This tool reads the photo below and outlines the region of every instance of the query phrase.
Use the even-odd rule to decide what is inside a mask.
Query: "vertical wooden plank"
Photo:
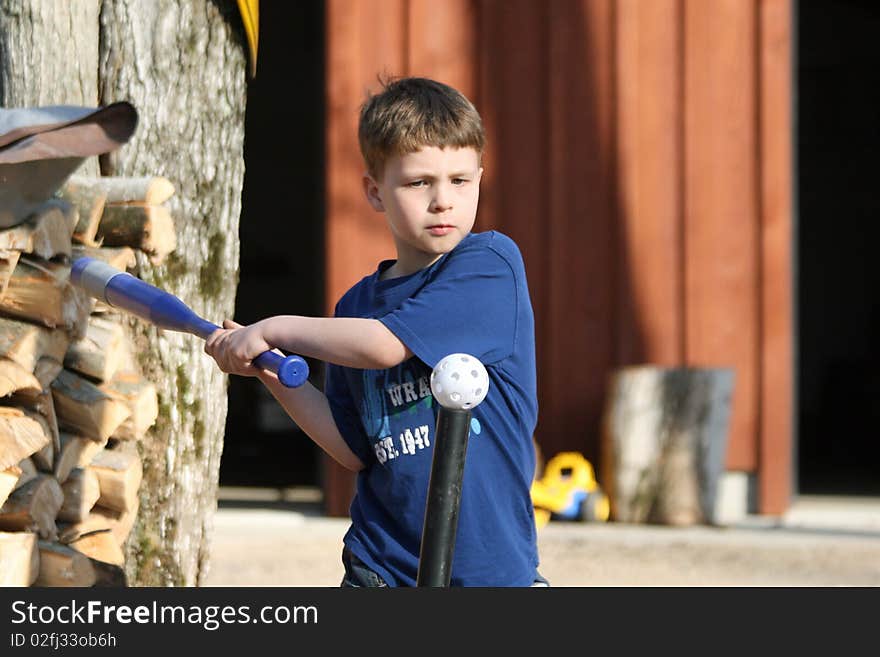
[[[371,210],[364,197],[360,180],[364,169],[357,138],[358,112],[368,90],[378,89],[377,75],[400,75],[406,73],[406,8],[404,0],[326,0],[326,54],[327,68],[326,113],[326,286],[327,313],[332,313],[336,302],[350,286],[374,270],[380,260],[394,257],[393,243],[385,227],[384,216]],[[325,510],[329,515],[346,516],[354,490],[354,476],[325,455],[323,485],[325,496]]]
[[[621,240],[617,274],[617,352],[619,365],[646,363],[669,366],[681,366],[684,354],[683,333],[682,164],[682,14],[680,0],[620,0],[616,6],[617,164],[620,236]]]
[[[759,448],[759,513],[782,514],[789,507],[792,493],[794,372],[793,349],[793,280],[792,135],[792,96],[793,19],[791,0],[761,0],[759,20],[760,50],[761,241],[762,275],[761,281],[762,325],[761,397],[762,401]]]
[[[478,6],[480,75],[477,105],[485,125],[487,137],[480,205],[476,230],[498,229],[513,238],[520,247],[526,267],[536,324],[537,375],[540,411],[536,435],[543,448],[553,440],[549,422],[550,414],[545,410],[551,377],[546,361],[549,319],[547,307],[548,226],[550,222],[546,197],[548,100],[546,43],[547,35],[546,5],[528,0],[481,0]]]
[[[529,0],[483,0],[480,4],[480,85],[482,100],[480,109],[487,133],[487,145],[477,230],[499,229],[506,232],[535,257],[537,249],[529,247],[542,244],[546,221],[538,220],[546,211],[545,198],[540,189],[546,180],[545,166],[547,113],[546,42],[546,13],[544,7]]]
[[[327,5],[327,201],[327,310],[331,313],[335,303],[350,286],[372,271],[381,259],[393,257],[393,243],[385,227],[383,216],[372,211],[367,204],[361,186],[361,176],[364,170],[357,139],[358,112],[368,90],[376,91],[379,86],[376,76],[405,74],[405,6],[403,0],[328,0]]]
[[[429,77],[453,86],[475,103],[477,68],[475,61],[476,52],[477,10],[474,0],[445,0],[439,3],[434,0],[410,0],[408,16],[408,75]]]
[[[756,4],[739,0],[685,0],[685,244],[686,364],[697,366],[730,366],[735,368],[735,388],[727,464],[728,469],[750,471],[757,470],[757,436],[759,425],[759,322],[757,145]]]
[[[549,212],[535,216],[547,234],[547,303],[541,371],[544,377],[540,436],[548,444],[547,455],[566,449],[576,449],[595,462],[598,458],[600,421],[608,379],[614,363],[614,303],[613,299],[616,241],[614,227],[617,209],[614,173],[614,58],[613,4],[607,0],[548,3],[549,21],[548,103],[549,107]]]

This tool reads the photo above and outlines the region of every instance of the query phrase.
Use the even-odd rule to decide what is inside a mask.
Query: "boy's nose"
[[[438,213],[448,211],[452,206],[452,196],[450,190],[444,185],[438,185],[435,189],[435,193],[431,205],[431,210]]]

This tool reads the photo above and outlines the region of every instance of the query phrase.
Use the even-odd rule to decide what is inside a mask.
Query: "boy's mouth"
[[[441,236],[445,235],[454,230],[454,226],[449,224],[436,224],[428,227],[428,231],[435,236]]]

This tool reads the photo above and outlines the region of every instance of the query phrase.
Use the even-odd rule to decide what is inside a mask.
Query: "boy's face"
[[[397,248],[397,275],[411,273],[431,264],[444,254],[452,250],[473,229],[479,196],[479,187],[482,171],[479,154],[472,148],[444,149],[428,146],[416,152],[393,157],[386,161],[381,182],[368,175],[364,175],[364,187],[369,202],[377,211],[385,213]]]

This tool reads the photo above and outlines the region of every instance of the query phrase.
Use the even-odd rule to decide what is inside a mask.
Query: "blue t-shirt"
[[[536,579],[538,561],[535,524],[530,489],[536,461],[532,439],[537,420],[534,321],[522,257],[515,243],[506,235],[493,231],[471,234],[431,266],[407,276],[385,280],[379,277],[394,261],[383,261],[377,271],[351,288],[336,306],[336,316],[378,319],[414,353],[414,357],[388,370],[362,370],[328,364],[325,389],[339,432],[366,467],[357,476],[357,490],[350,509],[352,524],[343,540],[352,552],[392,586],[415,586],[418,571],[421,535],[432,461],[438,405],[430,392],[430,373],[437,362],[450,353],[468,353],[480,359],[488,371],[490,382],[487,398],[473,410],[466,456],[451,577],[453,586],[530,586]]]

